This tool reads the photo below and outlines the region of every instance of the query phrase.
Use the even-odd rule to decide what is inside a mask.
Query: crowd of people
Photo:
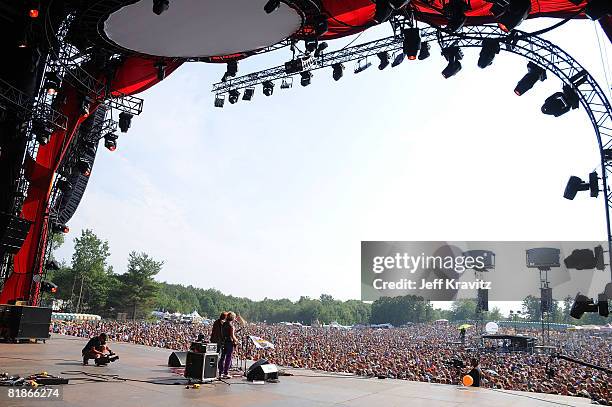
[[[416,324],[406,328],[378,329],[339,329],[280,325],[257,324],[244,324],[237,329],[234,356],[256,359],[264,358],[280,366],[381,377],[446,384],[457,384],[466,372],[453,366],[452,360],[463,360],[467,366],[472,358],[478,358],[482,375],[481,386],[488,388],[557,394],[590,398],[602,405],[612,405],[612,384],[606,373],[565,361],[550,361],[548,355],[522,352],[481,352],[476,346],[480,341],[475,329],[468,329],[463,341],[456,326],[449,324]],[[56,321],[51,325],[54,333],[84,337],[91,337],[105,331],[111,340],[186,351],[191,343],[199,334],[210,337],[212,327],[194,324],[134,321],[123,322],[111,321],[64,322]],[[550,343],[567,356],[610,369],[612,365],[612,335],[580,331],[551,331]],[[274,349],[257,349],[249,342],[248,335],[258,336],[274,343]],[[522,331],[537,336],[537,332]]]

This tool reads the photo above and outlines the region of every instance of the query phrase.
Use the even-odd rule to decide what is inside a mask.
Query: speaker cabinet
[[[478,289],[477,311],[489,311],[489,307],[488,296],[489,290],[485,289]]]
[[[49,336],[49,330],[52,310],[50,308],[26,306],[20,306],[2,305],[0,308],[0,337],[11,340],[32,339],[39,339],[46,340]]]
[[[184,376],[187,378],[202,381],[215,379],[217,375],[217,370],[219,355],[215,353],[205,353],[187,352],[185,371]]]
[[[246,375],[248,381],[274,381],[278,380],[278,369],[276,365],[270,363],[265,359],[261,359],[255,363],[247,370]]]
[[[171,367],[185,367],[186,360],[186,356],[187,352],[172,352],[168,360],[168,366]]]
[[[26,237],[29,232],[32,222],[15,216],[4,213],[0,213],[0,253],[4,252],[5,253],[16,254],[20,249],[23,244]]]
[[[552,292],[552,288],[541,288],[541,312],[545,312],[547,313],[552,312],[553,303]]]

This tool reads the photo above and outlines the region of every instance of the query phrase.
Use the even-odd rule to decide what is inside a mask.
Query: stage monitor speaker
[[[477,311],[489,311],[488,302],[488,290],[486,289],[478,289]]]
[[[186,358],[187,352],[172,352],[168,360],[168,366],[171,367],[185,367],[186,362]]]
[[[247,379],[249,381],[263,381],[278,380],[278,369],[276,365],[269,363],[266,359],[262,359],[250,366],[246,373]]]
[[[541,288],[541,311],[544,312],[548,313],[552,311],[553,302],[552,293],[552,288]]]
[[[217,368],[219,357],[218,353],[207,353],[187,352],[185,371],[184,376],[187,378],[202,381],[215,379],[217,374]]]
[[[11,215],[4,213],[0,213],[0,252],[15,254],[19,251],[25,240],[30,229],[32,222],[29,221],[16,216]]]

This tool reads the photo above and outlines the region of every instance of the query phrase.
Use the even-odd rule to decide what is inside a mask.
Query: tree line
[[[318,298],[301,297],[298,301],[265,298],[259,301],[224,294],[218,290],[211,288],[207,289],[155,281],[155,277],[162,270],[163,262],[152,258],[146,253],[130,252],[126,271],[117,274],[108,263],[110,252],[108,241],[100,239],[92,230],[83,230],[80,236],[74,239],[74,251],[70,264],[63,264],[58,271],[48,271],[48,278],[58,285],[58,292],[53,298],[61,300],[61,306],[64,311],[96,314],[113,319],[119,313],[125,313],[130,318],[147,318],[153,310],[186,313],[197,311],[200,315],[212,318],[227,310],[238,312],[248,321],[285,322],[299,322],[307,325],[315,321],[327,324],[335,321],[343,325],[388,323],[399,326],[409,323],[429,322],[441,319],[452,321],[475,320],[500,320],[505,319],[497,307],[488,312],[478,314],[476,300],[456,300],[448,310],[437,309],[428,301],[416,296],[384,297],[370,304],[357,300],[340,301],[327,294],[323,294]],[[607,320],[594,314],[587,314],[579,321],[571,319],[569,312],[573,299],[568,298],[561,302],[554,302],[550,318],[551,322],[565,323],[604,324]],[[522,303],[520,315],[515,315],[515,319],[527,321],[540,321],[540,300],[534,297],[526,297]],[[62,244],[62,239],[54,239],[54,249]],[[46,294],[46,300],[52,299]]]

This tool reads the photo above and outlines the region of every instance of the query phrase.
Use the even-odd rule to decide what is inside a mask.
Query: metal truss
[[[456,33],[451,33],[435,27],[427,27],[421,30],[422,42],[436,41],[443,49],[450,46],[467,47],[482,47],[484,39],[498,40],[504,51],[523,56],[557,76],[564,84],[575,91],[593,126],[597,140],[601,158],[601,175],[605,208],[609,259],[612,264],[612,235],[610,221],[610,212],[612,208],[612,196],[608,187],[608,176],[612,175],[612,108],[604,92],[593,77],[573,58],[558,46],[540,37],[516,30],[509,34],[494,26],[484,25],[467,27]],[[381,52],[402,51],[403,38],[400,34],[394,36],[327,53],[313,59],[313,65],[307,69],[311,71],[330,67],[335,64],[355,61],[374,56]],[[247,88],[269,81],[291,78],[301,73],[287,74],[283,65],[235,78],[223,82],[215,83],[211,92],[222,96],[232,90]]]

